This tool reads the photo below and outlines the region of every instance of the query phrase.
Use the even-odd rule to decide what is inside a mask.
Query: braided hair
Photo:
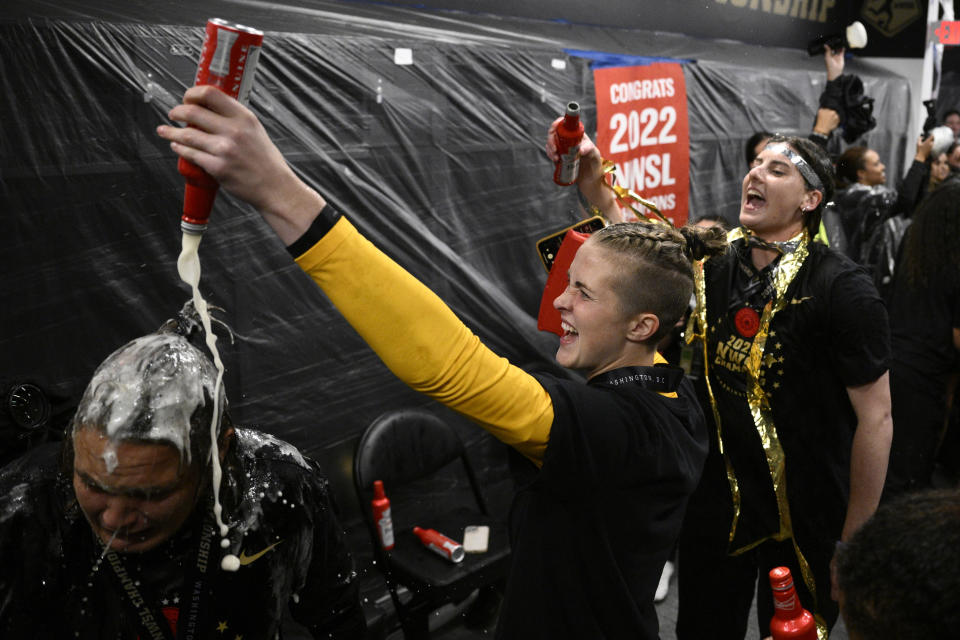
[[[615,275],[614,287],[617,292],[621,309],[627,316],[649,311],[659,318],[659,329],[646,342],[655,344],[667,334],[687,310],[694,287],[692,261],[723,253],[727,246],[725,231],[719,228],[688,225],[678,229],[660,223],[643,221],[611,225],[592,234],[589,242],[604,249],[620,268]]]

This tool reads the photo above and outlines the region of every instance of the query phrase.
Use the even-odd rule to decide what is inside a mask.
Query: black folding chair
[[[359,441],[354,459],[354,484],[371,538],[378,567],[384,576],[405,637],[409,640],[429,637],[428,616],[443,604],[461,602],[476,589],[503,581],[508,569],[510,552],[506,524],[490,516],[474,472],[461,441],[454,430],[436,415],[420,410],[399,410],[382,414],[368,427]],[[414,526],[434,529],[461,543],[464,527],[469,525],[486,525],[490,527],[489,547],[485,553],[467,554],[462,562],[455,564],[424,547],[412,530]],[[390,501],[395,534],[395,547],[388,552],[382,548],[370,508],[374,480],[382,480]],[[471,492],[457,491],[446,478],[452,469],[460,469],[455,485],[465,476]],[[397,590],[401,584],[408,589],[410,596],[403,600]],[[443,477],[442,486],[428,484],[431,477]],[[406,484],[422,487],[414,492],[400,490]]]

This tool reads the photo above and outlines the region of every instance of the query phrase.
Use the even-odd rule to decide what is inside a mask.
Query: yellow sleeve
[[[425,394],[474,421],[536,463],[541,465],[554,415],[550,396],[535,378],[492,352],[462,323],[440,298],[365,239],[348,220],[341,218],[323,238],[296,260],[298,264],[326,294],[339,311],[396,376],[415,390]]]
[[[669,364],[669,362],[664,358],[665,357],[656,350],[654,353],[654,365],[661,364]],[[678,394],[675,392],[659,392],[662,396],[670,398],[677,398]]]

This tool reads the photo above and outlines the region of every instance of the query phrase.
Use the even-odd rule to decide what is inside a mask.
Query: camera
[[[867,33],[863,24],[859,21],[855,21],[846,28],[844,32],[818,36],[808,44],[807,50],[810,56],[814,56],[822,54],[825,50],[825,46],[829,46],[832,50],[862,48],[866,46],[867,42]]]

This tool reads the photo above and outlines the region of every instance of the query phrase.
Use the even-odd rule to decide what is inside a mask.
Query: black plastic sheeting
[[[0,384],[34,379],[66,407],[78,399],[95,367],[120,344],[154,329],[179,310],[190,294],[176,275],[182,183],[173,153],[153,132],[193,79],[206,18],[216,16],[268,29],[250,104],[295,170],[341,208],[369,238],[437,292],[492,349],[530,370],[554,370],[555,336],[537,332],[535,316],[546,275],[535,252],[535,240],[578,219],[576,195],[551,183],[552,169],[542,150],[546,128],[571,98],[582,103],[589,132],[596,118],[590,62],[565,48],[623,51],[634,41],[637,53],[693,58],[712,50],[705,41],[690,41],[686,56],[681,36],[508,22],[480,25],[472,19],[389,11],[377,19],[377,7],[313,2],[310,9],[263,3],[101,3],[14,3],[0,29],[0,246],[5,263],[0,278]],[[227,370],[225,382],[235,421],[277,434],[322,461],[334,477],[349,478],[350,453],[361,431],[384,410],[428,404],[393,378],[298,268],[255,211],[221,193],[200,249],[203,293],[211,304],[223,307],[237,338],[219,340]],[[790,53],[718,43],[712,57],[685,64],[690,124],[692,218],[714,212],[735,219],[744,167],[742,142],[757,128],[807,134],[825,77],[820,63]],[[851,61],[875,100],[879,127],[866,139],[886,160],[891,181],[901,172],[909,100],[907,81]],[[479,430],[464,426],[461,431],[474,447],[502,455]],[[394,64],[396,47],[412,48],[413,65]]]

